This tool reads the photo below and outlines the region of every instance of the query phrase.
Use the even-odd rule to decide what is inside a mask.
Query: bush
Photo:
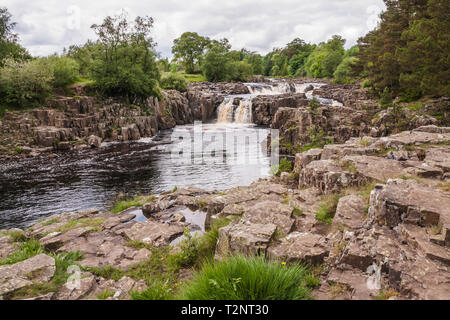
[[[196,274],[194,278],[188,285],[184,287],[181,296],[182,299],[193,300],[308,300],[313,298],[310,295],[310,290],[306,285],[306,279],[308,272],[306,268],[298,265],[292,265],[288,266],[276,261],[267,261],[262,257],[248,257],[236,256],[220,262],[206,264],[200,272]]]
[[[47,58],[50,64],[53,71],[54,79],[52,85],[56,88],[63,88],[76,82],[79,78],[79,66],[77,62],[73,59],[66,57],[51,56]]]
[[[4,67],[0,69],[0,102],[6,104],[20,107],[24,107],[37,102],[43,102],[46,97],[51,93],[52,85],[54,80],[53,69],[46,59],[37,59],[32,61],[18,62],[11,60],[7,60]]]
[[[176,73],[168,73],[163,75],[161,79],[160,84],[163,89],[170,90],[177,90],[181,92],[183,92],[187,91],[187,82],[184,76],[180,74]]]
[[[357,58],[353,57],[347,57],[342,61],[336,69],[334,73],[335,82],[343,84],[344,83],[350,83],[355,81],[352,66],[357,60]]]

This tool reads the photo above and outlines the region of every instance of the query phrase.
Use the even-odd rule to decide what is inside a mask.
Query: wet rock
[[[329,251],[326,247],[323,241],[323,237],[319,235],[310,233],[304,233],[294,232],[281,240],[280,243],[269,247],[267,251],[269,257],[288,262],[302,262],[312,264],[318,264],[322,263],[329,253]]]
[[[87,141],[88,146],[94,148],[100,148],[102,141],[103,140],[99,137],[94,135],[90,135]]]
[[[144,215],[149,216],[156,213],[167,209],[173,205],[170,201],[162,199],[158,199],[151,202],[144,205],[143,204],[142,210]]]
[[[215,259],[222,259],[231,254],[236,254],[238,253],[246,255],[254,255],[265,254],[267,248],[274,235],[277,228],[275,224],[257,224],[237,222],[230,223],[230,225],[219,230],[219,237],[216,249]]]
[[[130,228],[125,230],[124,233],[128,238],[134,241],[141,241],[155,247],[160,247],[168,244],[175,239],[183,234],[185,228],[183,226],[174,224],[174,225],[160,223],[152,221],[147,221],[142,223],[137,223]]]
[[[41,254],[34,257],[18,263],[11,265],[0,266],[0,295],[3,295],[33,284],[33,283],[42,284],[51,280],[55,272],[55,260],[51,257],[45,254]]]

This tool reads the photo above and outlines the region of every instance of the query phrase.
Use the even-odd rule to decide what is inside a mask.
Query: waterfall
[[[262,95],[277,95],[289,93],[304,93],[308,99],[316,98],[320,103],[335,106],[343,106],[343,104],[335,100],[322,98],[313,95],[313,90],[321,87],[325,85],[325,83],[315,83],[293,84],[286,82],[278,82],[272,81],[272,84],[262,83],[245,83],[251,94],[237,95],[232,95],[225,97],[224,101],[219,106],[217,110],[219,123],[252,123],[252,100],[255,96]],[[239,104],[235,102],[239,100]]]
[[[240,100],[238,107],[234,103],[235,97],[228,97],[218,106],[218,123],[229,123],[233,122],[238,123],[252,123],[252,103],[251,99],[244,99]]]
[[[234,121],[238,123],[252,123],[252,102],[251,98],[246,100],[241,100],[239,105],[235,113]]]

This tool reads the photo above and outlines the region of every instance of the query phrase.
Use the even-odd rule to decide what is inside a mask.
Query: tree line
[[[19,37],[14,31],[16,24],[6,8],[0,8],[0,105],[29,106],[41,103],[57,88],[64,88],[77,82],[84,82],[103,95],[127,97],[131,100],[144,99],[150,96],[161,97],[161,89],[175,89],[185,92],[188,78],[193,74],[209,81],[249,81],[253,75],[280,77],[332,78],[336,83],[350,83],[364,79],[363,86],[371,88],[374,94],[391,98],[398,97],[406,101],[417,99],[425,95],[440,96],[450,96],[449,80],[450,76],[450,3],[445,0],[384,0],[387,9],[380,15],[380,22],[376,28],[358,40],[358,44],[345,50],[345,39],[338,35],[318,44],[308,43],[298,37],[281,48],[275,48],[265,56],[245,49],[234,50],[227,39],[214,40],[193,32],[186,32],[174,40],[172,49],[173,59],[160,58],[152,34],[154,20],[150,17],[138,17],[133,21],[129,21],[125,13],[105,18],[102,23],[91,26],[98,38],[81,45],[72,45],[59,55],[55,54],[47,57],[33,57],[19,44]]]

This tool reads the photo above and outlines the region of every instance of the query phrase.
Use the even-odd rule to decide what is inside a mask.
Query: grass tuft
[[[0,260],[0,265],[9,265],[17,263],[28,259],[40,254],[44,253],[44,249],[40,244],[38,240],[33,239],[27,241],[20,244],[19,249],[14,252],[7,258],[3,260]]]
[[[194,279],[189,284],[183,288],[180,298],[190,300],[308,300],[312,299],[309,288],[304,285],[308,271],[305,267],[298,265],[287,265],[283,264],[278,261],[267,261],[262,257],[248,257],[236,256],[217,263],[211,262],[205,265],[201,271],[195,275]]]

